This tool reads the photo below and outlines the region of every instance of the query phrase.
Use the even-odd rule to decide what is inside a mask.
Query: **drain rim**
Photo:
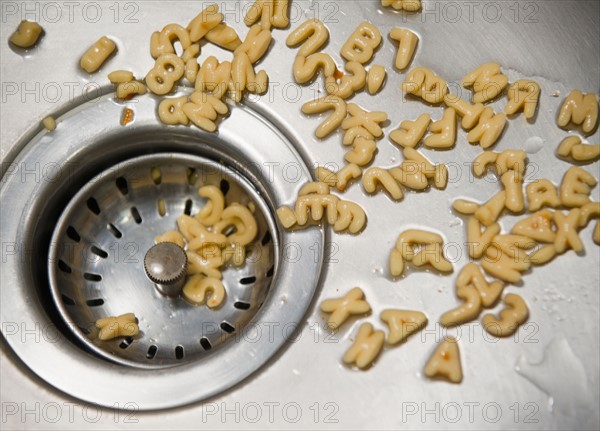
[[[35,260],[30,252],[19,254],[4,264],[1,278],[3,286],[12,286],[0,290],[2,332],[9,345],[26,366],[48,383],[62,391],[83,400],[108,407],[133,402],[142,410],[170,408],[205,399],[238,384],[260,368],[285,345],[292,333],[275,332],[270,343],[257,350],[255,344],[243,339],[197,362],[167,369],[150,371],[123,367],[89,354],[61,335],[47,313],[33,285],[35,278],[30,272]],[[99,136],[110,135],[124,141],[146,132],[160,132],[160,136],[172,138],[173,151],[183,151],[218,159],[231,159],[234,166],[236,161],[262,159],[268,155],[266,160],[297,163],[300,168],[300,180],[293,184],[282,182],[277,175],[273,175],[273,205],[280,205],[291,201],[302,184],[312,178],[298,140],[277,121],[277,117],[261,107],[238,106],[232,107],[230,118],[222,123],[220,133],[215,135],[192,129],[179,129],[158,124],[156,117],[158,98],[151,96],[141,98],[131,105],[136,111],[136,121],[124,128],[117,122],[124,106],[107,95],[66,112],[60,119],[61,126],[51,134],[41,131],[27,143],[18,145],[22,150],[12,163],[39,163],[61,165],[86,156]],[[265,304],[252,321],[277,322],[282,327],[300,327],[316,291],[321,275],[323,250],[326,237],[325,229],[316,228],[299,232],[286,232],[277,224],[282,243],[293,242],[303,253],[293,265],[302,276],[295,277],[281,271],[273,281],[272,294],[286,294],[289,301]],[[0,194],[3,203],[1,213],[6,241],[32,248],[32,236],[38,234],[35,220],[47,210],[46,205],[60,190],[43,181],[21,182],[18,177],[5,174]],[[235,374],[214,364],[227,362],[236,359]],[[232,144],[240,137],[255,141],[253,146],[236,147]],[[23,331],[38,328],[38,342],[32,342]],[[136,142],[119,151],[143,151],[140,142]],[[67,134],[71,130],[81,131],[77,139]],[[34,198],[38,193],[49,198],[42,202]],[[245,175],[254,184],[254,174],[249,170]],[[318,260],[307,250],[320,250]],[[70,173],[81,175],[81,167],[76,166]],[[19,208],[23,211],[15,216],[12,208]],[[191,141],[183,143],[175,139],[185,139]]]

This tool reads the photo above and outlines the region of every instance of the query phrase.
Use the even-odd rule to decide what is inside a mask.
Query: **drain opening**
[[[90,273],[84,273],[84,279],[90,281],[94,282],[98,282],[102,281],[102,276],[98,274]]]
[[[136,207],[132,207],[131,209],[131,213],[134,220],[136,224],[141,224],[142,222],[142,218],[137,208]]]
[[[175,356],[177,360],[179,360],[183,359],[184,355],[184,350],[183,346],[179,345],[175,347]]]
[[[242,301],[238,301],[234,303],[234,307],[241,310],[247,310],[249,309],[251,305],[248,303]]]
[[[212,346],[210,342],[207,338],[204,337],[200,339],[200,343],[202,347],[205,351],[208,351],[212,349]]]
[[[59,259],[58,262],[58,267],[62,272],[70,274],[72,273],[72,268],[61,259]]]
[[[94,213],[94,214],[99,215],[101,212],[101,210],[98,204],[98,203],[94,197],[90,197],[87,201],[87,205],[88,209]]]
[[[250,277],[245,277],[241,279],[240,280],[240,284],[245,285],[250,285],[256,282],[256,276],[248,276]]]
[[[68,237],[72,240],[76,242],[80,242],[81,238],[79,234],[74,227],[70,226],[67,229],[66,233]]]
[[[192,209],[193,203],[191,199],[189,199],[187,200],[186,201],[184,210],[184,214],[190,216],[192,213]]]
[[[121,230],[117,229],[112,223],[107,225],[107,229],[111,232],[112,235],[118,239],[122,238],[123,234],[122,236]]]
[[[156,167],[152,167],[150,171],[151,177],[155,185],[160,185],[162,182],[162,172],[160,168]]]
[[[127,195],[128,193],[128,185],[127,181],[124,177],[120,177],[116,179],[115,183],[118,189],[123,196]]]
[[[261,241],[261,245],[264,246],[266,246],[272,239],[271,235],[269,231],[267,231],[263,237]]]
[[[193,186],[195,185],[198,179],[198,175],[196,169],[192,167],[188,167],[187,170],[186,176],[187,176],[188,185]]]
[[[120,348],[123,349],[127,349],[133,342],[133,338],[131,337],[126,337],[119,345]]]
[[[91,252],[96,255],[104,259],[105,259],[108,257],[108,253],[100,248],[96,246],[92,246],[91,248]]]
[[[268,278],[272,277],[274,273],[274,266],[271,266],[267,272],[266,275],[267,279]]]
[[[235,329],[232,325],[225,321],[223,321],[220,325],[221,329],[225,332],[229,334],[233,333],[235,330]]]
[[[148,349],[146,354],[146,358],[149,359],[154,359],[158,350],[157,346],[155,345],[151,345]]]
[[[91,307],[96,307],[101,306],[104,304],[104,300],[100,298],[96,299],[86,300],[86,304]]]
[[[63,294],[62,293],[61,297],[63,301],[66,305],[75,305],[75,301],[71,298]]]
[[[164,217],[166,214],[167,213],[165,200],[161,198],[157,200],[157,208],[158,214],[162,217]]]
[[[228,181],[224,179],[223,178],[220,182],[219,186],[221,191],[224,194],[222,195],[227,195],[227,194],[230,189],[230,185]]]

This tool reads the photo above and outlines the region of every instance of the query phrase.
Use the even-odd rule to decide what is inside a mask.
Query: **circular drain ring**
[[[93,352],[121,364],[146,368],[163,368],[202,358],[245,329],[247,323],[265,301],[276,266],[280,243],[274,218],[269,216],[269,208],[253,187],[240,174],[224,166],[200,157],[173,153],[137,157],[122,163],[117,170],[112,167],[97,176],[72,199],[61,216],[52,238],[49,262],[50,282],[53,298],[64,320],[74,323],[70,326],[77,338]],[[223,283],[227,292],[224,303],[216,309],[191,304],[180,296],[168,298],[160,294],[144,273],[142,256],[154,243],[154,237],[176,228],[180,214],[194,215],[205,205],[206,199],[198,196],[198,188],[205,185],[220,187],[227,203],[254,204],[259,234],[248,247],[245,265],[237,266],[230,263],[223,268]],[[95,321],[101,318],[120,315],[133,311],[138,319],[141,335],[104,341],[98,339]]]
[[[272,213],[277,206],[292,201],[302,183],[312,178],[302,156],[297,151],[298,141],[279,124],[275,116],[259,107],[233,106],[229,119],[221,124],[219,134],[208,134],[194,128],[170,127],[159,124],[156,118],[157,99],[151,96],[143,97],[130,105],[135,111],[135,122],[121,128],[119,120],[123,106],[107,95],[76,107],[57,119],[58,128],[50,134],[41,130],[26,144],[6,171],[0,191],[3,242],[20,247],[15,254],[5,253],[3,262],[0,316],[3,334],[11,347],[23,362],[46,382],[71,395],[89,402],[109,407],[133,402],[141,410],[160,409],[178,406],[207,398],[235,385],[260,368],[282,347],[301,323],[316,290],[321,271],[326,231],[317,228],[295,232],[286,232],[278,225],[282,254],[267,300],[248,325],[264,329],[261,339],[242,337],[198,361],[167,369],[146,370],[118,365],[84,351],[66,335],[65,322],[59,322],[48,308],[52,302],[39,266],[47,267],[47,256],[40,240],[48,244],[53,225],[69,198],[100,171],[120,161],[142,154],[172,151],[197,155],[221,162],[243,173],[267,202]],[[37,175],[28,173],[37,168]]]

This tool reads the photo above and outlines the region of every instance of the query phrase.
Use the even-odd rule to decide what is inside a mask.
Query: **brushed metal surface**
[[[410,225],[426,226],[444,233],[447,242],[465,243],[463,222],[450,211],[450,201],[462,195],[485,201],[500,187],[493,181],[472,180],[468,165],[481,150],[468,144],[461,130],[456,148],[448,152],[424,151],[435,162],[454,163],[454,172],[446,192],[409,193],[401,203],[393,203],[384,196],[366,197],[359,186],[353,186],[345,196],[364,205],[369,217],[368,227],[360,237],[332,235],[318,300],[335,296],[357,284],[363,288],[374,312],[367,320],[382,328],[377,316],[383,308],[399,307],[423,310],[431,321],[424,331],[399,348],[386,350],[374,368],[364,373],[346,369],[339,361],[361,321],[353,320],[332,337],[324,330],[321,312],[313,305],[302,333],[269,366],[241,385],[206,402],[155,413],[125,413],[91,407],[50,387],[30,372],[2,341],[1,391],[4,427],[13,428],[79,429],[83,427],[150,428],[352,428],[535,429],[598,428],[600,392],[599,352],[599,250],[592,242],[590,228],[582,232],[586,256],[568,253],[555,262],[525,275],[523,286],[508,289],[522,295],[529,304],[531,317],[517,339],[491,340],[477,323],[461,327],[461,351],[465,377],[461,386],[425,380],[420,372],[442,331],[436,324],[438,316],[456,304],[452,277],[415,272],[397,283],[386,275],[387,256],[399,232]],[[451,82],[459,82],[463,75],[485,61],[497,61],[511,79],[534,78],[543,90],[535,123],[529,125],[522,116],[512,119],[496,149],[526,148],[534,171],[530,179],[544,177],[558,183],[569,164],[554,158],[554,149],[568,133],[555,126],[555,115],[564,96],[573,88],[598,94],[600,77],[599,4],[595,1],[469,1],[447,2],[423,0],[424,12],[406,16],[381,7],[379,0],[335,1],[293,1],[292,28],[311,16],[323,19],[333,35],[325,50],[341,62],[338,48],[361,20],[370,20],[386,34],[396,24],[416,31],[421,39],[413,64],[430,67]],[[5,170],[30,182],[44,178],[42,167],[28,167],[29,173],[13,164],[18,144],[39,131],[30,129],[49,113],[58,116],[87,91],[108,83],[105,72],[129,67],[140,77],[153,65],[147,49],[149,33],[171,22],[186,23],[202,6],[191,2],[144,2],[102,3],[98,22],[92,22],[94,5],[84,11],[85,2],[74,8],[71,20],[68,6],[58,3],[63,15],[56,20],[44,3],[3,2],[0,40],[6,41],[28,7],[31,20],[37,13],[46,33],[40,45],[28,54],[15,53],[4,41],[1,50],[2,104],[0,152]],[[275,43],[259,67],[268,71],[272,84],[268,95],[255,99],[256,105],[287,127],[311,162],[341,164],[344,151],[339,133],[320,143],[312,135],[321,119],[303,117],[299,106],[316,95],[316,86],[297,88],[292,79],[291,66],[295,53],[284,45],[288,30],[274,30]],[[389,77],[382,93],[374,97],[361,93],[353,99],[363,107],[387,111],[391,119],[385,130],[386,136],[402,121],[428,111],[435,120],[441,116],[441,108],[432,108],[414,100],[403,99],[399,88],[404,76],[391,70],[397,47],[386,37],[373,62],[388,67]],[[118,39],[119,53],[95,76],[84,75],[77,67],[78,56],[103,33]],[[391,166],[401,159],[399,149],[383,138],[374,165]],[[227,22],[244,35],[246,31],[240,12],[249,2],[225,2]],[[35,342],[44,332],[18,327],[3,328]],[[215,53],[228,57],[220,49],[204,46],[202,57]],[[124,397],[117,406],[135,409],[136,403]],[[585,168],[600,177],[598,162]],[[12,259],[11,250],[3,247],[3,259]],[[457,269],[467,261],[464,256],[456,261]],[[598,143],[598,131],[587,140]],[[501,99],[492,106],[503,108],[505,100]],[[25,302],[35,307],[34,297]]]

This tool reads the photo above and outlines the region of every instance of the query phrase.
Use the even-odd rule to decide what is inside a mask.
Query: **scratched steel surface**
[[[456,270],[466,263],[464,225],[450,210],[450,202],[461,195],[484,201],[499,189],[497,182],[472,179],[468,165],[481,150],[467,143],[464,131],[459,131],[456,148],[450,151],[424,151],[433,161],[450,163],[451,180],[447,190],[407,194],[401,203],[391,202],[385,195],[365,196],[360,185],[352,186],[345,196],[364,205],[370,220],[365,232],[357,237],[332,235],[321,285],[300,336],[258,373],[232,389],[205,402],[163,411],[126,413],[86,406],[35,377],[2,340],[1,391],[3,428],[80,429],[86,427],[134,429],[249,428],[359,428],[522,429],[597,428],[599,424],[599,249],[592,243],[590,227],[582,232],[585,256],[569,252],[551,264],[526,274],[522,286],[507,288],[527,299],[531,318],[512,339],[492,340],[476,322],[447,332],[459,336],[464,378],[460,385],[429,381],[422,376],[422,367],[443,331],[436,323],[440,314],[456,305],[453,283],[456,274],[444,277],[425,272],[413,272],[401,281],[392,281],[387,274],[387,257],[399,232],[409,226],[424,226],[443,233],[448,243],[458,244],[461,253],[455,261]],[[537,120],[529,125],[521,115],[511,120],[503,137],[494,149],[521,148],[528,150],[530,163],[527,180],[544,177],[558,183],[569,164],[554,157],[555,146],[568,134],[555,125],[556,112],[564,96],[573,88],[598,94],[600,75],[599,3],[594,1],[477,1],[438,2],[425,0],[423,13],[405,15],[381,8],[378,0],[349,2],[294,1],[291,10],[292,28],[307,18],[320,17],[333,35],[326,49],[341,64],[339,48],[358,23],[366,19],[379,26],[385,39],[373,62],[387,66],[389,74],[384,90],[375,97],[362,92],[353,99],[364,108],[389,112],[386,136],[404,119],[413,119],[425,111],[439,119],[443,108],[432,108],[414,100],[403,100],[399,86],[404,76],[392,70],[396,47],[386,36],[393,26],[405,26],[417,32],[421,39],[412,65],[430,67],[450,82],[459,82],[463,75],[485,61],[498,61],[511,80],[530,77],[540,84],[542,92]],[[140,77],[153,65],[147,48],[150,33],[170,22],[186,23],[202,6],[191,2],[137,2],[92,4],[75,2],[37,3],[2,2],[1,47],[2,115],[1,162],[9,164],[20,149],[17,144],[44,116],[64,110],[71,99],[108,82],[106,71],[129,67]],[[320,120],[301,115],[300,105],[318,94],[316,85],[299,88],[291,82],[291,65],[296,52],[284,46],[288,30],[274,30],[275,43],[259,67],[269,71],[271,91],[256,102],[272,113],[304,141],[304,148],[313,162],[341,164],[344,152],[339,134],[318,142],[312,135]],[[428,327],[399,348],[386,349],[371,370],[360,372],[343,367],[340,360],[359,324],[366,320],[381,328],[378,313],[387,307],[423,310],[429,317]],[[368,318],[353,320],[332,337],[324,330],[322,316],[315,305],[323,298],[335,296],[355,285],[362,286],[374,311]],[[77,68],[79,55],[103,33],[116,39],[120,52],[91,79]],[[12,51],[6,40],[22,18],[38,19],[47,33],[38,47],[25,54]],[[401,161],[400,150],[385,138],[380,141],[374,166],[391,166]],[[241,11],[249,2],[223,2],[227,22],[245,35]],[[201,57],[214,53],[228,55],[217,49],[205,48]],[[599,177],[599,162],[585,167]],[[503,227],[510,228],[514,217],[502,218]],[[500,110],[506,102],[503,98],[493,104]],[[34,330],[31,342],[45,334]],[[598,143],[598,131],[587,140]]]

